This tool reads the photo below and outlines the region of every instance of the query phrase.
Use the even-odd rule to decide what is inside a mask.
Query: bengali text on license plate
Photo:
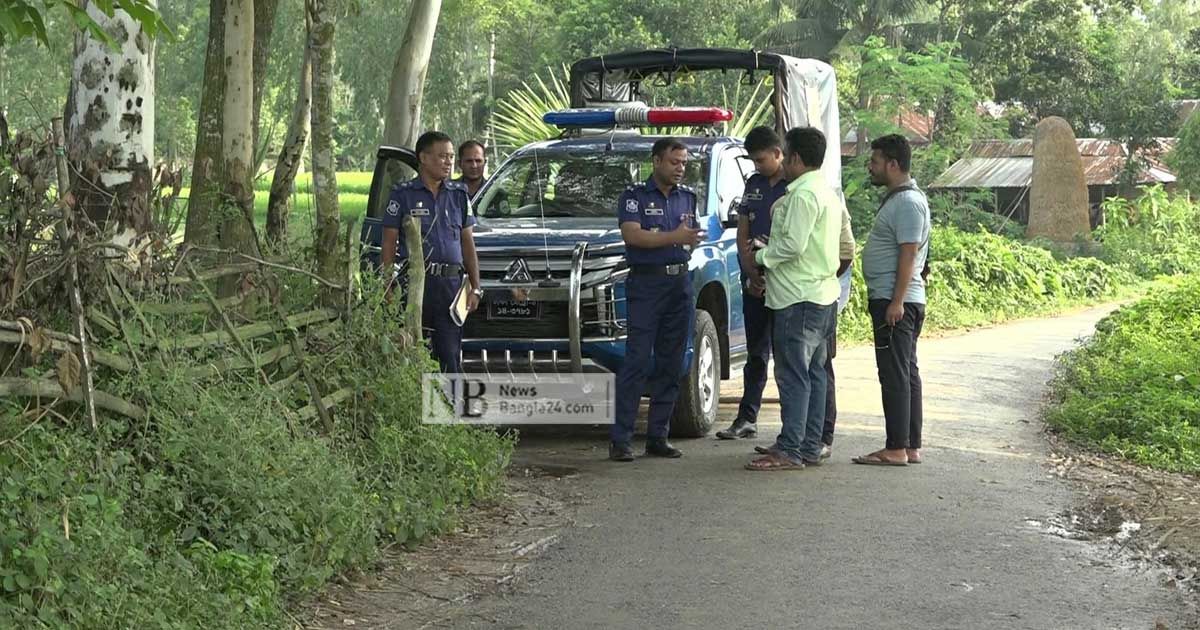
[[[540,304],[536,302],[524,301],[498,301],[489,303],[488,308],[489,319],[538,319],[540,316]]]

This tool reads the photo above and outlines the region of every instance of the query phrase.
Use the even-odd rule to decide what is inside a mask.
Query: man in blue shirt
[[[415,149],[419,159],[418,176],[412,180],[399,183],[392,189],[382,220],[381,269],[390,276],[395,258],[409,259],[411,254],[399,237],[404,220],[411,216],[419,219],[426,276],[423,303],[423,328],[442,373],[460,373],[461,329],[450,316],[449,309],[461,285],[465,271],[472,288],[467,304],[469,312],[478,307],[482,292],[472,229],[476,222],[470,211],[469,195],[466,185],[448,180],[455,157],[454,147],[449,136],[438,131],[429,131],[419,137]]]
[[[737,415],[730,427],[715,434],[721,439],[753,438],[757,432],[756,421],[768,375],[768,365],[772,338],[770,312],[764,303],[765,280],[753,258],[751,243],[755,239],[765,241],[771,231],[771,206],[787,192],[788,181],[783,166],[782,140],[771,127],[762,126],[752,129],[746,136],[744,146],[757,171],[747,181],[738,215],[737,242],[742,279],[743,305],[748,355],[743,374],[744,389]]]
[[[687,147],[676,139],[667,137],[656,141],[652,149],[653,174],[646,182],[630,186],[620,197],[616,208],[630,273],[626,281],[627,335],[624,360],[615,382],[617,395],[609,456],[614,461],[632,461],[634,456],[631,444],[640,398],[649,381],[650,401],[646,447],[646,455],[674,458],[683,454],[667,441],[670,417],[678,396],[684,353],[693,328],[694,302],[688,263],[690,248],[700,243],[703,233],[693,226],[696,207],[696,193],[681,184],[688,161]]]

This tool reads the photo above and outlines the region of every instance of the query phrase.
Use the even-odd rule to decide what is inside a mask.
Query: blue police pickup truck
[[[463,371],[566,373],[619,370],[624,354],[625,322],[624,282],[628,274],[617,218],[617,199],[627,186],[647,180],[651,172],[650,148],[659,135],[643,135],[635,126],[615,125],[592,128],[571,127],[558,138],[522,147],[507,158],[475,196],[473,209],[478,220],[475,235],[484,292],[480,307],[464,324]],[[696,303],[694,335],[684,358],[686,375],[671,426],[672,436],[697,437],[707,434],[716,420],[721,380],[737,374],[747,353],[736,242],[737,208],[753,166],[738,140],[709,127],[681,137],[691,155],[684,182],[698,194],[696,220],[708,235],[691,253],[689,265]],[[582,60],[572,65],[572,107],[610,109],[635,103],[642,80],[667,76],[680,69],[757,71],[774,76],[776,126],[783,128],[809,123],[809,118],[833,108],[832,130],[837,130],[836,87],[832,85],[832,70],[818,62],[749,51],[675,49],[637,52]],[[380,148],[363,233],[365,259],[377,256],[380,218],[392,185],[413,176],[416,158],[407,148]]]

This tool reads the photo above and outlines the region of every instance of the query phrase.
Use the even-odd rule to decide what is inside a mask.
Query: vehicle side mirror
[[[740,197],[732,200],[726,212],[724,221],[722,222],[722,226],[727,229],[732,229],[737,228],[739,215],[738,210],[740,207],[742,201]]]

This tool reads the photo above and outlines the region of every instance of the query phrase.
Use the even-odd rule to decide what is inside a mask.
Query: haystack
[[[1027,235],[1032,238],[1041,237],[1061,243],[1073,242],[1077,235],[1090,235],[1088,192],[1082,161],[1072,129],[1064,119],[1050,116],[1037,124],[1034,139],[1034,158]]]

